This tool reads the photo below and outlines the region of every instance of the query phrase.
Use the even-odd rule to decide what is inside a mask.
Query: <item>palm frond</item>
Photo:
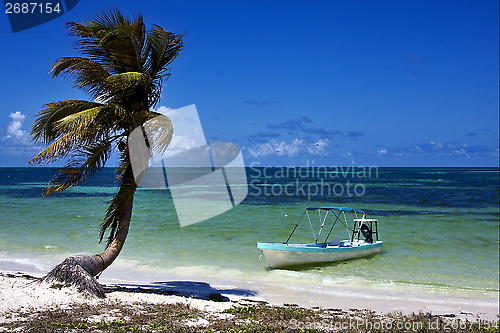
[[[84,90],[91,94],[93,98],[97,98],[105,92],[107,87],[106,82],[106,78],[110,76],[110,73],[103,68],[100,64],[88,58],[76,57],[65,57],[57,60],[52,67],[51,72],[53,77],[57,77],[61,74],[66,74],[72,76],[75,86]]]
[[[161,95],[161,89],[163,81],[163,77],[161,77],[153,80],[151,85],[152,87],[148,97],[149,97],[148,101],[150,106],[154,108],[157,104],[160,99]]]
[[[92,123],[98,113],[102,110],[103,106],[99,104],[99,106],[88,109],[75,113],[69,115],[59,120],[55,124],[55,129],[61,132],[80,134],[87,130],[95,129],[95,127],[92,127]]]
[[[183,46],[182,37],[183,39],[184,34],[177,35],[171,32],[168,32],[160,26],[154,25],[148,36],[148,42],[150,49],[150,55],[149,72],[151,77],[155,79],[169,75],[170,69],[166,67],[177,57]]]
[[[57,174],[46,189],[44,196],[47,196],[56,192],[58,192],[77,185],[87,178],[92,176],[99,172],[104,166],[109,157],[109,153],[111,152],[111,140],[103,140],[103,141],[81,148],[70,160],[65,167],[59,170]]]
[[[55,141],[41,152],[31,159],[27,164],[36,165],[44,165],[52,162],[62,158],[68,155],[72,150],[74,146],[78,141],[73,137],[72,133],[67,133]]]
[[[132,110],[123,107],[119,105],[113,104],[108,104],[100,108],[99,112],[96,116],[93,121],[94,126],[101,128],[106,129],[107,132],[119,132],[125,129],[127,129],[134,124],[134,116]]]
[[[118,95],[120,96],[120,101],[122,102],[127,99],[132,97],[136,100],[145,98],[142,96],[146,95],[149,88],[151,84],[151,80],[147,73],[131,72],[124,72],[126,73],[116,74],[111,76],[106,79],[110,87],[109,92],[110,98],[114,98],[112,97]]]
[[[67,100],[65,101],[60,101],[46,104],[38,114],[33,126],[31,134],[34,141],[47,144],[65,134],[65,133],[56,127],[58,121],[66,117],[79,112],[103,105],[99,103],[80,100]]]
[[[160,156],[164,154],[168,147],[172,139],[173,133],[173,126],[170,118],[164,115],[158,115],[153,118],[145,123],[145,127],[149,142],[152,152]]]
[[[144,56],[144,45],[146,37],[146,28],[141,15],[137,17],[133,22],[126,18],[117,10],[101,12],[94,20],[82,24],[71,22],[67,23],[68,32],[79,37],[79,48],[82,53],[91,59],[100,63],[112,73],[120,73],[129,70],[142,71]]]
[[[122,89],[130,87],[132,85],[142,85],[149,84],[150,80],[149,76],[147,74],[138,72],[127,72],[123,73],[112,75],[107,78],[106,81],[116,86],[114,88],[122,88]]]

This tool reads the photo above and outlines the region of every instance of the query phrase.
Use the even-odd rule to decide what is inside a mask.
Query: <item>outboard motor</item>
[[[373,244],[372,233],[372,232],[368,225],[364,224],[362,224],[361,229],[361,231],[364,237],[366,242],[371,244],[372,242]]]

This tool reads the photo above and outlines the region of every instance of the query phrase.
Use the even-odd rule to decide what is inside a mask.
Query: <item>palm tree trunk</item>
[[[66,285],[75,285],[80,292],[89,293],[101,297],[105,297],[104,291],[101,286],[94,277],[109,267],[119,254],[127,237],[132,214],[133,204],[133,197],[137,186],[134,179],[130,165],[123,175],[122,185],[118,193],[128,190],[130,195],[122,207],[115,236],[102,253],[90,256],[83,255],[73,256],[67,258],[48,273],[41,281],[46,282],[57,282]]]
[[[120,253],[126,239],[128,232],[132,214],[133,202],[133,197],[131,197],[129,202],[124,213],[120,218],[119,225],[114,239],[101,254],[95,255],[101,262],[99,273],[105,270],[109,266],[110,266]]]

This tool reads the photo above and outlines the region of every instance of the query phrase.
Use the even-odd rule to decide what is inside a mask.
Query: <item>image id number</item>
[[[31,14],[38,13],[42,14],[59,13],[62,11],[59,3],[41,3],[31,2],[29,3],[5,3],[5,13],[10,14]]]

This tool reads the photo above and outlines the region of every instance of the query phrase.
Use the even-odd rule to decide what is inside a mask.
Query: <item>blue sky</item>
[[[103,9],[118,8],[128,15],[141,12],[147,25],[157,24],[177,33],[185,33],[184,50],[172,66],[172,75],[164,86],[159,107],[179,108],[192,104],[196,105],[207,141],[231,141],[241,146],[246,164],[286,166],[296,165],[339,166],[499,166],[499,1],[277,1],[100,1],[80,0],[75,8],[55,20],[19,33],[12,33],[6,13],[0,14],[0,37],[4,46],[0,57],[2,106],[0,110],[0,166],[22,166],[42,148],[28,141],[31,125],[42,104],[58,100],[87,98],[83,93],[73,88],[70,80],[50,78],[50,65],[59,57],[78,55],[72,44],[75,40],[66,34],[63,26],[66,21],[86,21]]]

